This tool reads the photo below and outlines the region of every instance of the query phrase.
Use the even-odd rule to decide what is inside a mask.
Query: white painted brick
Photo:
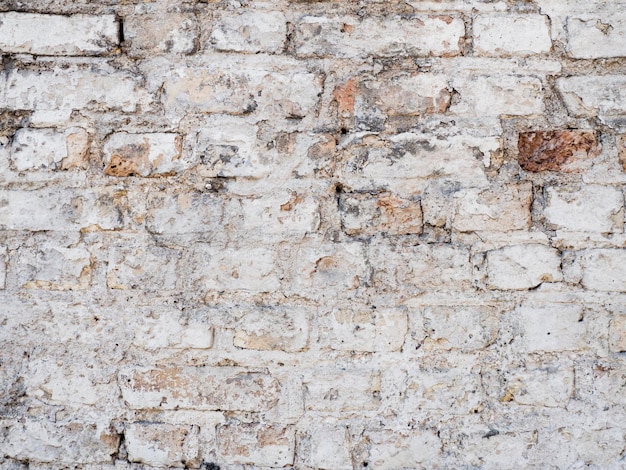
[[[234,345],[241,348],[259,350],[280,350],[288,352],[294,352],[306,349],[308,344],[310,318],[306,311],[298,308],[286,308],[279,306],[271,307],[257,308],[246,314],[239,321],[235,329]]]
[[[11,151],[11,161],[14,168],[18,171],[45,169],[68,169],[74,167],[84,168],[86,164],[89,141],[87,133],[84,129],[73,128],[62,132],[55,129],[36,129],[24,128],[18,130],[14,136]]]
[[[504,289],[521,290],[533,288],[544,282],[559,282],[563,279],[560,267],[561,259],[557,250],[547,246],[536,244],[511,246],[496,250],[487,253],[487,285],[493,289]]]
[[[407,312],[398,308],[390,308],[380,307],[373,309],[369,306],[357,304],[353,306],[333,310],[328,316],[329,342],[331,348],[336,350],[373,352],[380,351],[397,351],[402,348],[408,328]]]
[[[505,402],[511,401],[521,405],[551,407],[564,407],[572,397],[574,390],[574,372],[571,364],[549,363],[533,361],[528,361],[523,368],[507,371],[507,382],[500,401]]]
[[[301,56],[357,57],[376,56],[392,57],[403,56],[443,56],[456,55],[460,53],[459,43],[465,32],[463,20],[447,16],[415,16],[407,18],[394,17],[380,18],[366,17],[362,20],[355,16],[336,17],[332,18],[308,16],[298,22],[296,32],[296,53]]]
[[[175,289],[177,285],[179,260],[181,256],[179,250],[158,246],[130,244],[123,246],[113,247],[110,251],[107,268],[107,286],[112,289],[118,289],[122,290],[137,289],[150,292]]]
[[[182,139],[180,135],[172,133],[154,133],[132,134],[124,132],[118,132],[108,137],[103,148],[104,157],[107,164],[103,174],[111,176],[141,176],[164,175],[182,172],[190,166],[190,162],[186,162],[181,158],[182,144]]]
[[[543,87],[541,81],[534,77],[503,74],[498,76],[484,74],[467,76],[460,75],[452,78],[452,87],[460,94],[460,100],[451,106],[449,111],[454,114],[478,116],[523,115],[541,114],[544,110],[543,97]]]
[[[587,75],[562,78],[557,79],[557,87],[570,113],[578,117],[591,117],[599,115],[601,118],[626,114],[626,78],[622,75]]]
[[[537,435],[533,432],[522,432],[506,433],[500,432],[487,438],[490,430],[485,428],[479,434],[475,434],[464,439],[464,444],[463,455],[458,458],[469,467],[481,467],[486,469],[523,468],[528,468],[529,456],[527,449],[531,449],[536,445]],[[467,434],[466,430],[463,434]]]
[[[247,465],[253,465],[257,467],[284,467],[292,465],[294,461],[295,439],[295,433],[294,428],[254,423],[239,423],[219,426],[217,430],[218,452],[221,461]]]
[[[626,292],[626,250],[620,249],[591,249],[584,252],[581,262],[583,269],[583,276],[582,283],[585,288],[600,291],[613,291]]]
[[[363,461],[367,462],[369,467],[382,470],[392,470],[402,468],[413,468],[418,464],[428,464],[438,457],[442,451],[442,443],[435,433],[427,431],[404,431],[398,432],[385,430],[381,431],[365,431],[364,436],[368,446],[367,454],[363,456]]]
[[[66,231],[72,229],[76,230],[94,225],[98,225],[102,229],[113,229],[122,227],[120,208],[115,201],[115,192],[107,189],[93,189],[89,191],[67,189],[61,190],[52,188],[31,191],[19,190],[0,190],[0,228],[12,230],[29,230],[33,231],[50,230]]]
[[[626,352],[626,315],[620,314],[622,315],[616,315],[610,320],[609,331],[609,347],[612,352],[622,353]]]
[[[308,371],[303,374],[303,384],[305,388],[305,410],[310,411],[345,412],[375,410],[379,405],[378,391],[380,393],[380,372],[375,370],[351,370],[325,369],[316,369]]]
[[[92,275],[92,258],[90,253],[83,248],[55,246],[54,241],[46,244],[41,244],[36,248],[21,249],[18,256],[18,263],[21,268],[19,279],[21,287],[28,289],[64,290],[84,290],[89,287]]]
[[[8,249],[4,246],[0,246],[0,290],[5,288],[6,286],[7,262],[8,264]]]
[[[622,192],[617,188],[609,186],[587,185],[579,188],[555,187],[546,188],[547,203],[544,213],[547,222],[554,225],[556,229],[568,231],[613,232],[622,232],[624,227],[624,198]]]
[[[145,14],[134,14],[124,18],[124,38],[129,47],[129,55],[134,56],[148,56],[165,53],[176,54],[191,54],[199,48],[199,28],[197,19],[192,15],[169,12],[154,12]]]
[[[547,16],[530,14],[521,15],[478,15],[473,22],[474,44],[475,49],[479,54],[492,55],[506,55],[513,54],[528,55],[546,53],[550,51],[552,45],[551,41],[549,20]]]
[[[259,411],[270,409],[277,403],[280,386],[274,378],[266,373],[254,372],[247,368],[235,367],[166,367],[164,368],[140,368],[124,369],[119,373],[118,382],[124,399],[132,409],[145,409],[158,408],[170,410],[183,409],[210,410]]]
[[[216,50],[253,53],[265,52],[270,53],[276,53],[282,51],[286,39],[287,29],[286,18],[282,12],[244,11],[239,13],[218,12],[213,19],[213,27],[209,42]]]
[[[146,204],[145,224],[148,231],[152,233],[172,235],[183,234],[211,234],[218,230],[223,230],[221,223],[223,215],[223,201],[211,194],[192,191],[181,191],[173,193],[152,192],[147,195],[140,193],[137,197],[147,199]]]
[[[572,57],[586,59],[621,57],[626,56],[626,16],[618,15],[604,15],[591,18],[582,18],[568,17],[567,22],[567,35],[568,39],[567,46],[568,51]]]
[[[464,232],[475,231],[500,231],[527,230],[530,226],[530,206],[532,199],[532,184],[527,182],[519,184],[511,184],[490,188],[486,190],[473,188],[461,191],[455,195],[456,205],[453,216],[452,227],[457,230]]]
[[[160,467],[172,467],[181,468],[190,466],[195,468],[199,463],[199,435],[197,426],[185,426],[162,423],[145,423],[133,423],[125,427],[124,436],[129,461]]]
[[[352,460],[348,449],[349,441],[349,436],[348,431],[345,426],[322,425],[318,425],[309,431],[310,435],[310,452],[309,463],[313,468],[343,470],[353,470]]]
[[[520,330],[520,336],[514,340],[518,347],[525,352],[578,350],[589,348],[589,340],[587,333],[587,324],[584,320],[582,306],[573,304],[553,304],[539,307],[529,306],[523,306],[516,310],[515,315],[519,318]]]
[[[148,313],[138,317],[134,332],[133,344],[140,348],[151,350],[156,350],[162,348],[185,349],[208,349],[212,347],[214,335],[213,326],[205,322],[183,317],[182,313],[175,310],[151,309]]]
[[[423,324],[426,336],[423,346],[426,350],[442,350],[459,349],[463,351],[470,351],[482,349],[494,343],[497,337],[498,329],[496,310],[490,307],[466,306],[459,305],[454,307],[442,306],[432,306],[423,308],[422,312],[423,318]]]
[[[70,16],[50,15],[15,12],[0,13],[0,51],[11,53],[27,53],[41,55],[98,55],[110,52],[118,45],[118,24],[113,15],[74,15]]]

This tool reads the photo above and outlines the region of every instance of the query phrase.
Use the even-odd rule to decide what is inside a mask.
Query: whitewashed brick
[[[31,191],[19,190],[0,190],[0,228],[12,230],[29,230],[33,231],[50,230],[64,231],[71,230],[76,230],[94,225],[106,230],[121,228],[122,224],[120,209],[115,200],[115,191],[104,189],[93,189],[89,191],[79,190],[51,188]]]
[[[537,78],[528,76],[508,75],[483,75],[460,76],[452,77],[452,87],[460,94],[460,100],[451,106],[449,111],[454,114],[478,116],[523,115],[541,114],[544,110],[543,97],[543,87],[541,81]]]
[[[152,309],[147,313],[138,318],[134,331],[133,345],[149,350],[157,350],[161,348],[186,349],[209,349],[213,346],[214,331],[213,326],[202,321],[184,317],[179,311],[173,310]]]
[[[234,346],[242,348],[260,350],[280,350],[288,352],[302,351],[308,347],[309,325],[310,318],[307,312],[296,307],[292,308],[285,308],[281,306],[267,307],[255,309],[242,317],[235,329]]]
[[[104,157],[107,164],[103,174],[111,176],[138,176],[167,175],[178,173],[188,168],[190,164],[181,158],[182,144],[182,139],[180,135],[172,133],[155,133],[131,134],[123,132],[113,134],[107,138],[103,148]]]
[[[7,262],[8,262],[8,249],[4,246],[0,246],[0,289],[4,289],[6,286]]]
[[[388,430],[366,431],[364,435],[367,443],[367,452],[361,459],[368,463],[368,467],[383,470],[393,470],[401,468],[415,468],[417,464],[428,464],[438,457],[442,451],[442,443],[435,433],[427,431],[396,432]]]
[[[199,27],[197,19],[192,15],[170,12],[153,12],[145,14],[134,14],[124,18],[124,38],[129,47],[129,55],[134,56],[148,56],[165,53],[176,54],[193,54],[199,47]]]
[[[151,292],[175,289],[177,285],[179,260],[181,256],[180,251],[160,246],[150,246],[146,244],[142,246],[133,245],[117,246],[112,248],[109,255],[107,270],[107,286],[112,289],[118,289],[122,290],[137,289]]]
[[[584,320],[584,313],[581,305],[567,304],[554,304],[546,306],[538,307],[523,306],[516,310],[515,314],[519,319],[521,334],[515,341],[520,349],[527,352],[549,351],[559,351],[585,349],[589,347],[589,339],[587,335],[587,324]]]
[[[213,20],[213,27],[209,42],[216,50],[253,53],[265,52],[270,53],[282,52],[286,39],[287,29],[286,18],[282,12],[244,11],[235,14],[223,12],[217,13]]]
[[[574,371],[571,364],[549,363],[530,361],[525,364],[525,367],[507,371],[507,382],[500,401],[505,402],[511,401],[521,405],[551,407],[564,407],[572,397],[574,390]]]
[[[493,289],[504,289],[521,290],[533,288],[544,282],[562,282],[562,275],[560,267],[561,259],[558,251],[548,246],[536,244],[511,246],[496,250],[487,253],[487,285]]]
[[[475,49],[479,54],[492,55],[502,55],[517,54],[526,55],[546,53],[550,51],[552,45],[551,41],[549,20],[547,16],[530,14],[521,15],[480,15],[474,18],[473,24],[474,42]]]
[[[626,292],[626,250],[620,249],[590,249],[585,252],[582,257],[581,263],[583,267],[583,276],[582,283],[585,288],[600,291],[615,291]]]
[[[621,353],[626,352],[626,315],[616,315],[610,320],[609,331],[609,347],[611,351]]]
[[[118,30],[119,26],[113,15],[76,15],[68,16],[13,12],[0,13],[0,51],[11,53],[27,53],[41,55],[100,55],[111,51],[119,44]]]
[[[195,233],[196,234],[211,234],[218,230],[223,230],[221,223],[223,215],[223,201],[211,194],[193,191],[181,191],[174,193],[152,192],[147,195],[147,204],[145,222],[147,230],[152,233],[172,235]],[[142,193],[137,196],[146,200],[146,195]]]
[[[620,189],[614,187],[595,185],[589,185],[578,188],[556,187],[546,187],[547,204],[544,213],[547,222],[554,225],[558,229],[568,231],[613,232],[622,232],[624,227],[624,198]]]
[[[626,17],[619,15],[605,15],[592,18],[579,18],[571,17],[567,19],[567,50],[573,58],[591,59],[599,58],[622,57],[626,56]]]
[[[344,470],[353,470],[352,460],[348,449],[349,441],[349,436],[348,431],[345,426],[322,425],[317,425],[310,432],[310,452],[309,463],[313,468]]]
[[[158,408],[170,410],[181,409],[210,410],[259,411],[270,409],[277,403],[280,387],[278,383],[270,374],[254,372],[247,368],[225,367],[180,367],[124,369],[119,373],[118,382],[124,399],[132,409],[145,409]]]
[[[308,16],[298,22],[296,32],[296,53],[301,56],[342,57],[365,57],[370,55],[390,57],[405,56],[445,56],[456,55],[460,53],[459,43],[465,32],[463,20],[447,16],[415,16],[407,18],[393,17],[382,18],[366,17],[362,20],[355,16],[336,17],[332,18]]]
[[[20,250],[17,263],[24,269],[20,269],[20,285],[26,289],[67,290],[84,290],[89,287],[91,280],[93,267],[91,254],[84,248],[68,248],[56,245],[52,242],[46,245],[41,245],[36,248],[29,248]]]
[[[350,307],[335,309],[328,316],[328,331],[330,347],[336,350],[372,352],[381,351],[397,351],[401,349],[404,343],[408,328],[408,320],[406,311],[398,308],[389,308],[381,307],[374,309],[370,306],[357,304]]]
[[[44,169],[69,169],[75,167],[86,168],[89,142],[87,133],[84,129],[74,128],[61,132],[55,129],[34,129],[24,128],[17,131],[13,139],[11,151],[11,161],[15,170],[22,171]]]
[[[587,75],[562,78],[557,79],[557,86],[570,113],[578,117],[593,117],[599,115],[601,118],[626,114],[626,78],[622,75]]]
[[[490,307],[466,306],[459,305],[454,307],[442,306],[432,306],[423,308],[422,313],[426,337],[422,346],[426,349],[439,349],[444,350],[457,349],[468,351],[482,349],[495,342],[498,332],[498,326],[496,310]]]
[[[199,434],[197,426],[185,426],[162,423],[145,423],[133,423],[126,426],[124,433],[125,442],[129,461],[160,467],[174,467],[178,468],[198,466],[200,462],[199,457]]]
[[[484,190],[473,188],[461,191],[455,195],[456,203],[452,223],[453,228],[461,232],[478,231],[498,231],[527,230],[530,226],[530,205],[532,201],[532,183],[522,183],[520,184],[509,184]]]
[[[260,467],[284,467],[292,465],[294,461],[295,441],[295,430],[290,427],[253,423],[239,423],[219,426],[217,430],[218,451],[221,461]]]
[[[528,449],[532,449],[536,445],[537,435],[533,432],[521,432],[507,433],[499,432],[494,435],[490,435],[490,429],[483,429],[479,434],[475,434],[464,439],[463,455],[459,459],[469,467],[481,467],[487,469],[501,469],[528,468],[529,458]],[[545,458],[541,461],[545,463]]]
[[[363,411],[376,409],[379,403],[378,392],[380,392],[380,372],[375,370],[353,370],[318,369],[309,371],[304,374],[303,383],[305,390],[305,410],[310,411],[346,412],[353,411]]]

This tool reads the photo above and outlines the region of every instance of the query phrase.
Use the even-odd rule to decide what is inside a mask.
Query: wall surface
[[[624,186],[626,182],[626,0],[429,0],[384,1],[0,0],[0,469],[136,470],[171,467],[231,470],[283,468],[310,469],[626,469],[626,235],[624,231]]]

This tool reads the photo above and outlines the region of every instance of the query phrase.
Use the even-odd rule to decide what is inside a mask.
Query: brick
[[[124,38],[129,50],[129,56],[153,56],[159,54],[180,54],[185,55],[192,54],[199,49],[199,27],[197,19],[192,15],[170,12],[150,12],[143,14],[133,14],[124,18]]]
[[[486,257],[487,263],[487,284],[490,289],[517,290],[531,289],[545,282],[562,282],[562,275],[560,267],[561,259],[557,250],[547,246],[536,244],[511,246],[488,252]]]
[[[626,377],[626,370],[620,357],[616,362],[606,361],[594,361],[591,372],[591,389],[589,390],[590,396],[585,398],[604,404],[614,404],[622,407],[626,405],[626,397],[623,392],[624,384],[624,380]]]
[[[626,170],[626,135],[621,135],[617,137],[617,141],[616,142],[618,150],[618,156],[619,162],[624,170],[625,172]]]
[[[146,195],[141,192],[140,197],[146,201],[145,225],[148,231],[152,233],[169,235],[190,234],[212,234],[216,231],[224,230],[220,222],[223,216],[223,201],[212,194],[196,191],[177,191],[168,193],[161,192],[157,193],[152,192]]]
[[[368,449],[360,459],[368,463],[368,467],[384,470],[392,470],[402,468],[414,468],[416,464],[422,463],[429,464],[442,453],[442,443],[435,433],[428,431],[401,431],[381,430],[379,431],[365,431],[364,436]]]
[[[119,43],[118,30],[119,26],[113,15],[78,15],[66,16],[11,12],[0,13],[0,49],[7,53],[25,53],[41,55],[101,55],[114,50]],[[43,30],[47,34],[40,34]]]
[[[140,88],[138,80],[129,73],[110,68],[103,65],[86,69],[79,65],[70,65],[66,67],[53,67],[49,70],[39,71],[14,69],[9,72],[6,79],[6,86],[0,94],[0,108],[27,110],[66,112],[73,110],[118,110],[129,113],[135,112],[138,106],[147,106],[153,101],[146,91]]]
[[[321,425],[318,424],[309,430],[310,436],[310,448],[309,465],[315,468],[341,470],[353,470],[352,460],[348,449],[350,441],[348,431],[345,426]]]
[[[521,167],[526,171],[532,172],[551,171],[575,171],[577,160],[584,160],[597,155],[600,149],[595,133],[591,131],[584,131],[558,130],[556,131],[537,131],[520,133],[518,141],[518,148],[519,152],[518,161]]]
[[[626,57],[626,16],[618,15],[605,15],[593,18],[579,18],[571,17],[567,18],[567,49],[570,55],[575,58],[588,59],[622,57]]]
[[[404,198],[388,192],[375,194],[361,193],[342,193],[339,198],[339,205],[342,228],[347,235],[373,235],[379,233],[384,233],[392,235],[418,234],[422,232],[422,212],[420,202],[415,198]]]
[[[84,290],[89,288],[92,279],[93,261],[90,252],[83,248],[56,246],[54,242],[39,245],[35,248],[20,249],[18,254],[19,282],[23,288],[67,291],[68,290]]]
[[[157,368],[138,368],[121,370],[118,381],[124,399],[132,409],[147,409],[158,408],[166,410],[186,409],[203,410],[266,411],[276,405],[280,388],[278,382],[267,373],[251,371],[247,368],[222,366],[224,367],[179,367]]]
[[[176,310],[156,309],[151,309],[148,313],[138,317],[134,331],[133,344],[137,347],[153,351],[163,348],[182,349],[209,349],[213,346],[214,332],[213,326],[200,318],[189,317]]]
[[[152,246],[147,245],[135,245],[115,246],[110,250],[107,268],[107,288],[124,290],[137,289],[151,292],[175,289],[177,285],[179,260],[182,254],[177,250],[159,246]]]
[[[191,166],[181,158],[182,144],[182,138],[178,134],[170,133],[155,133],[133,134],[122,132],[112,134],[105,142],[103,149],[104,158],[107,163],[103,174],[110,176],[143,176],[170,175],[182,172]]]
[[[121,228],[122,220],[120,203],[118,191],[98,188],[87,191],[81,190],[51,188],[31,191],[19,190],[0,190],[0,228],[11,230],[28,230],[32,231],[53,230],[61,231],[76,230],[97,224],[103,230]]]
[[[4,246],[0,246],[0,290],[5,289],[6,285],[7,264],[8,262],[8,249]]]
[[[496,231],[527,230],[530,226],[530,207],[532,200],[532,185],[528,182],[517,184],[511,184],[485,189],[470,188],[459,192],[455,197],[456,202],[452,222],[452,228],[461,232],[482,231]]]
[[[335,350],[368,352],[387,351],[398,351],[402,349],[408,329],[408,321],[407,314],[403,309],[379,307],[375,309],[365,305],[357,304],[347,308],[339,308],[332,311],[328,316],[328,332],[330,347]]]
[[[609,329],[609,349],[614,352],[621,353],[626,352],[626,315],[616,315],[610,320]]]
[[[522,367],[511,370],[507,367],[506,376],[506,381],[501,394],[500,401],[506,403],[511,402],[523,405],[549,407],[564,407],[573,396],[574,388],[574,371],[571,365],[530,360]]]
[[[213,27],[209,41],[212,47],[219,51],[228,51],[252,53],[277,53],[282,51],[286,40],[287,32],[287,22],[284,14],[280,12],[245,11],[236,14],[223,12],[218,12],[213,19]]]
[[[309,316],[305,311],[298,308],[288,308],[267,306],[260,308],[256,308],[244,315],[238,323],[235,329],[234,345],[239,348],[259,350],[280,350],[288,352],[301,351],[307,349],[309,336]]]
[[[366,369],[359,370],[315,369],[304,374],[303,383],[305,387],[305,410],[310,411],[343,412],[375,410],[379,405],[380,379],[380,372]]]
[[[587,185],[580,187],[549,187],[545,189],[547,202],[543,213],[547,223],[558,230],[571,231],[581,231],[609,233],[614,232],[623,232],[624,226],[624,197],[621,191],[617,188],[609,186],[591,185]]]
[[[498,329],[496,310],[490,307],[466,306],[461,305],[453,307],[441,306],[431,306],[423,308],[422,313],[426,337],[422,346],[426,349],[448,350],[453,349],[459,349],[463,351],[471,351],[483,349],[494,343],[497,337]]]
[[[469,76],[460,75],[452,78],[451,85],[459,94],[459,100],[449,108],[449,112],[453,114],[476,116],[491,116],[510,115],[523,116],[544,113],[543,94],[543,87],[541,81],[534,77],[503,74],[499,75],[473,74]]]
[[[622,75],[588,75],[584,76],[574,76],[558,79],[556,83],[560,93],[570,114],[577,117],[592,117],[599,116],[603,118],[622,115],[626,114],[626,78]]]
[[[235,424],[220,425],[217,429],[218,455],[221,461],[245,465],[253,465],[259,467],[283,467],[292,465],[294,461],[295,443],[295,429],[288,427],[255,423],[233,423]]]
[[[380,18],[366,17],[362,20],[353,16],[327,18],[310,16],[304,17],[297,23],[295,41],[297,55],[307,57],[355,57],[378,56],[387,57],[410,56],[443,56],[458,55],[460,51],[460,42],[465,32],[464,24],[461,19],[443,16],[414,16],[406,18],[391,16]],[[371,31],[376,31],[376,35],[372,36]]]
[[[95,424],[81,422],[57,423],[40,418],[27,417],[19,422],[14,419],[8,429],[4,426],[3,433],[4,437],[0,442],[0,452],[7,457],[23,461],[29,461],[33,463],[51,463],[55,465],[71,465],[91,463],[100,463],[105,464],[111,462],[112,457],[117,451],[120,437],[115,434],[104,430]]]
[[[529,306],[523,306],[516,310],[515,314],[518,319],[520,327],[520,335],[515,341],[520,349],[526,352],[547,352],[585,349],[589,347],[589,341],[587,331],[587,324],[584,320],[584,313],[582,307],[578,305],[553,304],[539,307]]]
[[[479,54],[490,55],[525,55],[540,54],[549,52],[552,45],[551,41],[549,20],[547,16],[530,14],[522,15],[479,15],[475,17],[473,22],[474,44],[475,51]]]
[[[583,274],[582,283],[585,288],[600,291],[613,291],[626,292],[626,251],[621,249],[590,249],[585,251],[582,256],[581,263],[583,267]]]
[[[125,442],[128,455],[128,461],[161,467],[172,467],[181,468],[196,467],[200,464],[198,427],[175,425],[164,423],[147,423],[143,422],[130,424],[125,427],[124,434]]]
[[[11,150],[11,162],[16,171],[26,171],[43,169],[48,170],[65,170],[73,168],[86,168],[89,148],[89,138],[87,132],[83,129],[75,128],[62,132],[52,129],[34,129],[24,128],[17,131],[13,139]]]
[[[533,449],[537,441],[537,434],[533,432],[513,432],[509,433],[499,432],[494,435],[490,435],[492,430],[483,428],[480,433],[465,437],[463,454],[458,458],[469,467],[498,468],[528,468],[529,462],[529,449]],[[541,462],[545,463],[545,456]],[[467,435],[467,430],[463,433]]]

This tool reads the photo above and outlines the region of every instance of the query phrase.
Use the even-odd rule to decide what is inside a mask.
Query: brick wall
[[[626,0],[534,0],[334,1],[2,0],[0,12],[0,469],[144,470],[169,467],[232,470],[282,468],[339,470],[443,468],[506,469],[623,468],[626,464],[626,235],[624,231],[624,185],[626,181]]]

